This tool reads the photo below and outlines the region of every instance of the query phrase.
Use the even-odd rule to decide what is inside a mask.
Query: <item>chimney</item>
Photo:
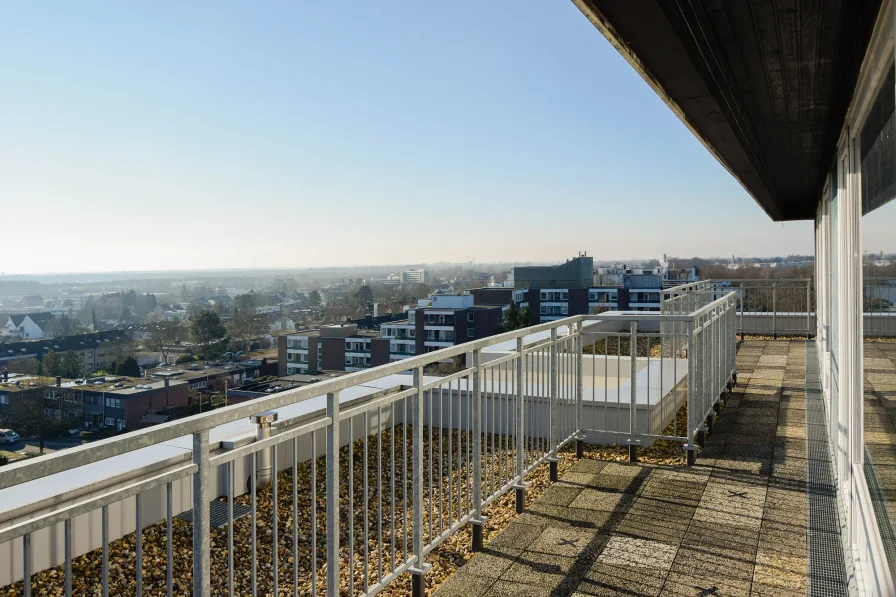
[[[166,377],[164,379],[164,387],[169,387],[170,383],[170,378]]]
[[[8,382],[9,376],[9,374],[8,369],[4,368],[3,373],[3,382]]]
[[[56,376],[56,386],[59,387],[61,386],[62,377],[60,376]]]

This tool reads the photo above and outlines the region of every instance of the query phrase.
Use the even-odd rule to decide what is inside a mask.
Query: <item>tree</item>
[[[61,360],[61,372],[56,374],[69,378],[78,378],[84,376],[85,372],[85,368],[81,356],[74,351],[67,351],[63,356]]]
[[[250,293],[238,295],[234,300],[234,308],[244,311],[251,311],[256,305],[256,296],[251,290]]]
[[[227,323],[227,328],[231,336],[243,343],[243,349],[247,352],[251,341],[268,332],[268,327],[264,319],[247,311],[241,311],[236,308],[233,318]]]
[[[161,353],[163,361],[167,363],[168,355],[172,347],[177,346],[183,339],[183,329],[178,321],[169,321],[165,320],[158,323],[152,331],[152,337],[147,343],[149,348],[154,351]]]
[[[535,317],[528,307],[521,310],[515,302],[511,302],[508,309],[504,313],[498,328],[499,332],[507,332],[535,325]]]
[[[367,285],[362,285],[359,289],[357,294],[359,305],[367,311],[371,311],[374,300],[374,296],[372,288]]]
[[[57,436],[62,431],[76,425],[80,415],[80,403],[75,399],[67,398],[64,391],[54,386],[42,386],[11,394],[9,406],[3,411],[2,426],[14,429],[23,437],[36,437],[39,442],[40,453],[43,453],[46,439]]]
[[[62,375],[62,356],[57,352],[50,349],[43,357],[41,363],[41,373],[45,376],[53,377],[58,375]]]
[[[227,330],[216,313],[210,310],[204,310],[192,318],[190,325],[190,337],[198,346],[198,353],[202,358],[211,359],[218,357],[225,352],[228,341]]]
[[[117,366],[116,374],[119,375],[131,377],[140,377],[140,368],[136,359],[132,356],[128,356],[124,361]]]
[[[312,290],[308,297],[308,301],[310,306],[315,307],[321,305],[321,296],[318,290]]]
[[[17,373],[31,375],[37,375],[40,371],[40,362],[36,359],[32,357],[27,358],[17,359],[8,362],[7,368],[10,373]]]

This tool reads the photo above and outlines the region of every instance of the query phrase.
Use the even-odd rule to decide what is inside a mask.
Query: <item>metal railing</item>
[[[583,439],[627,445],[633,461],[639,447],[660,439],[682,442],[690,465],[730,384],[735,378],[735,293],[710,301],[702,287],[669,298],[667,312],[574,316],[434,352],[4,467],[0,473],[0,491],[29,490],[27,484],[170,441],[186,443],[185,457],[134,473],[120,474],[0,513],[0,546],[25,580],[21,594],[30,597],[36,557],[38,570],[57,565],[50,547],[62,544],[58,589],[68,597],[76,586],[98,584],[100,593],[224,595],[269,593],[374,595],[405,573],[413,574],[413,594],[423,595],[427,555],[463,527],[472,525],[473,550],[482,548],[483,509],[510,490],[515,490],[517,512],[523,512],[527,473],[548,462],[551,479],[556,481],[560,449],[575,441],[580,455]],[[260,427],[254,442],[211,441],[217,427],[252,417]],[[424,377],[424,366],[467,354],[462,370],[444,377]],[[75,578],[74,558],[96,548],[99,564],[89,578]],[[127,578],[109,557],[133,552],[133,578]],[[225,511],[218,531],[210,529],[213,500]],[[616,342],[615,394],[610,388],[610,347]],[[180,540],[192,543],[191,563],[183,562],[183,548],[172,548]],[[164,555],[156,543],[149,562],[147,538],[164,536]],[[111,537],[129,538],[125,549],[110,549]],[[192,506],[188,523],[173,522],[183,517],[181,502]],[[249,524],[235,516],[235,510],[248,509]],[[99,533],[78,531],[98,521]],[[234,551],[247,548],[248,562]],[[146,530],[161,520],[165,529]],[[602,365],[603,393],[596,371]]]
[[[720,292],[735,291],[738,296],[738,332],[742,338],[745,335],[767,335],[777,339],[778,335],[811,337],[814,333],[814,296],[812,280],[808,278],[772,278],[768,279],[714,279],[709,281],[714,289]]]
[[[896,337],[896,278],[878,277],[863,277],[863,296],[864,336],[869,337]]]
[[[808,278],[771,278],[767,279],[713,279],[705,282],[719,292],[732,291],[738,293],[738,334],[742,337],[746,335],[764,335],[776,338],[780,335],[813,337],[816,329],[816,300],[813,280]],[[896,337],[896,278],[864,277],[863,282],[863,316],[865,337]]]

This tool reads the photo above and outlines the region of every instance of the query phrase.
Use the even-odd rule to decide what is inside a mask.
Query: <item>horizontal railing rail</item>
[[[703,283],[672,292],[666,312],[610,313],[570,317],[436,351],[296,389],[4,467],[0,473],[0,503],[4,491],[27,491],[28,484],[67,471],[96,466],[144,448],[190,438],[192,459],[153,469],[142,477],[108,477],[75,499],[40,500],[39,511],[18,505],[13,516],[0,519],[0,560],[14,562],[16,572],[0,570],[0,586],[23,578],[22,594],[30,596],[33,571],[61,565],[64,572],[55,576],[64,595],[72,595],[75,557],[99,549],[99,574],[75,583],[80,587],[98,581],[101,595],[120,592],[122,582],[138,596],[145,592],[193,595],[274,593],[288,582],[293,593],[328,594],[374,595],[408,572],[416,595],[423,595],[426,556],[461,528],[472,525],[473,550],[482,548],[483,509],[512,489],[519,513],[524,509],[527,474],[548,464],[551,479],[556,481],[561,449],[574,442],[580,455],[583,440],[628,445],[631,460],[637,460],[638,448],[659,440],[680,442],[691,465],[735,372],[736,293],[709,292]],[[214,428],[258,415],[256,441],[210,441]],[[429,377],[424,368],[464,355],[463,367],[448,375]],[[146,574],[144,552],[151,548],[156,562],[162,544],[164,576]],[[133,579],[122,578],[114,558],[133,551]],[[175,557],[174,544],[192,542],[191,562]],[[99,533],[75,531],[93,523],[99,510]],[[109,547],[114,540],[131,536],[126,550]],[[219,527],[212,556],[212,525]],[[234,557],[243,548],[249,559]]]

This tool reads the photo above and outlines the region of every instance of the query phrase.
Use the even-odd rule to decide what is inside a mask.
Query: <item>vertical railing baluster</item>
[[[354,436],[353,423],[354,417],[349,416],[348,421],[348,490],[347,494],[348,498],[347,508],[348,522],[348,546],[349,582],[349,597],[354,597],[354,489],[354,481],[353,477],[354,467],[353,463],[354,455],[354,449],[353,442]]]
[[[559,426],[559,409],[560,411],[558,392],[558,357],[557,344],[558,340],[557,327],[552,327],[550,333],[549,371],[549,389],[548,402],[549,414],[548,419],[549,469],[549,480],[555,483],[558,479],[558,470],[557,445],[560,437]]]
[[[630,422],[629,420],[630,428],[629,437],[627,443],[629,450],[629,462],[638,462],[637,449],[639,442],[637,438],[637,385],[636,381],[637,371],[637,350],[638,328],[637,321],[633,320],[630,325]]]
[[[473,453],[473,484],[472,507],[473,513],[471,521],[472,527],[472,551],[481,551],[483,544],[483,522],[481,514],[482,490],[482,452],[481,438],[482,432],[481,369],[481,351],[477,348],[473,353],[473,394],[472,401]]]
[[[250,454],[251,465],[250,490],[250,543],[250,589],[252,597],[257,596],[257,498],[256,494],[257,486],[257,464],[256,453]]]
[[[135,573],[136,597],[142,597],[143,593],[142,562],[143,551],[142,547],[142,494],[138,493],[135,497]]]
[[[401,451],[402,469],[402,524],[403,546],[403,563],[408,560],[408,528],[409,524],[408,507],[408,486],[409,482],[407,466],[408,431],[408,421],[410,417],[408,413],[408,401],[405,397],[402,401],[402,447]]]
[[[167,566],[166,577],[167,597],[173,597],[173,569],[174,565],[173,556],[173,490],[172,483],[168,482],[166,485],[166,559]]]
[[[233,597],[234,593],[235,570],[234,565],[234,523],[233,504],[235,496],[235,473],[236,463],[232,461],[227,464],[227,480],[228,524],[227,546],[228,554],[227,558],[228,576],[227,581],[228,597]]]
[[[23,597],[31,597],[31,580],[32,576],[31,553],[31,533],[27,533],[22,536],[23,542]],[[108,594],[107,588],[106,586],[104,595]],[[104,567],[104,572],[106,571]]]
[[[338,595],[340,591],[339,520],[340,487],[339,478],[339,451],[340,445],[339,428],[340,424],[339,415],[339,392],[327,393],[327,415],[330,420],[327,430],[326,457],[326,496],[327,552],[327,595],[332,596]]]
[[[103,597],[109,597],[109,529],[108,506],[102,506],[101,511],[101,539],[102,547],[101,566],[102,574],[101,589]],[[30,575],[29,577],[29,593],[30,591]]]
[[[72,519],[66,519],[64,525],[64,557],[65,561],[64,568],[64,597],[72,597]]]
[[[413,379],[416,391],[412,406],[413,427],[412,458],[412,491],[413,541],[414,565],[411,570],[412,576],[412,597],[423,597],[425,593],[425,566],[423,532],[423,458],[424,395],[423,366],[414,369]]]
[[[298,437],[294,437],[292,443],[292,456],[291,460],[292,468],[292,512],[293,516],[292,535],[293,579],[293,596],[298,597],[298,592],[299,567],[298,524],[298,490],[297,485],[298,479],[298,475],[297,471],[299,463],[298,458]],[[313,511],[314,506],[313,501],[311,506]]]
[[[193,434],[193,462],[198,468],[193,477],[193,597],[210,597],[210,591],[210,475],[209,452],[209,429]]]
[[[695,411],[697,407],[695,400],[696,388],[695,369],[694,330],[694,321],[693,319],[687,324],[687,393],[686,397],[687,403],[687,429],[686,462],[689,467],[695,464],[695,453],[696,447],[694,442],[695,416]]]
[[[576,359],[577,363],[576,376],[575,413],[576,453],[577,458],[582,458],[584,446],[583,423],[583,392],[584,338],[584,321],[580,321],[576,323],[577,331],[577,338],[575,344]]]
[[[278,484],[277,445],[269,449],[271,450],[272,482],[272,555],[272,592],[274,596],[279,596],[279,556],[278,549],[279,545]]]
[[[516,512],[521,514],[524,510],[525,498],[524,469],[525,432],[524,421],[524,406],[523,402],[524,392],[523,384],[524,376],[524,342],[523,337],[518,337],[517,342],[516,394],[516,443],[516,481],[515,500]]]
[[[363,552],[364,586],[364,593],[369,593],[369,533],[368,504],[369,495],[368,490],[368,446],[370,429],[369,416],[369,411],[365,411],[364,416],[363,463],[364,463],[363,476],[363,524],[364,548]]]
[[[311,526],[311,567],[312,589],[312,597],[316,597],[318,588],[317,565],[317,535],[318,531],[317,516],[318,507],[317,492],[317,436],[316,431],[311,431],[311,518],[310,522]]]

